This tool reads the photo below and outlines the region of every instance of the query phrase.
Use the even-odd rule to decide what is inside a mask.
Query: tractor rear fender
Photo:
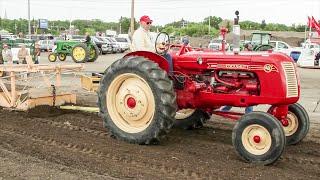
[[[124,58],[127,58],[131,56],[138,56],[145,57],[145,58],[158,64],[160,68],[164,70],[168,73],[169,71],[169,65],[166,59],[162,56],[152,52],[146,51],[134,51],[136,52],[132,52],[125,55]]]

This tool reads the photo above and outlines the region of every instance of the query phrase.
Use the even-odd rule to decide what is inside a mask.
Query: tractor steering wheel
[[[160,32],[157,36],[155,42],[155,47],[156,53],[161,55],[165,54],[169,50],[170,44],[170,40],[169,35],[165,32]]]
[[[274,48],[272,45],[271,45],[265,44],[267,45],[260,45],[255,48],[254,51],[267,51]]]

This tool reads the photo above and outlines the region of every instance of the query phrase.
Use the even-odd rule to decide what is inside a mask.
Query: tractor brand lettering
[[[249,66],[248,65],[238,64],[227,64],[224,66],[228,69],[249,69]]]
[[[217,63],[207,63],[208,65],[208,69],[216,69],[217,67]]]
[[[219,64],[219,65],[216,63],[208,63],[208,69],[214,69],[218,68],[227,69],[249,69],[249,66],[248,65],[238,64]]]
[[[264,71],[268,73],[273,72],[278,72],[278,70],[275,66],[271,64],[267,64],[263,66],[261,65],[253,65],[235,64],[222,64],[212,63],[208,63],[208,69],[243,69],[257,71]]]

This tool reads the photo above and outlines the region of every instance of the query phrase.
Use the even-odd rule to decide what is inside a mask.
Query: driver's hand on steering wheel
[[[165,42],[161,42],[163,43],[157,43],[156,47],[158,50],[158,52],[163,53],[167,51],[169,46],[169,44]]]

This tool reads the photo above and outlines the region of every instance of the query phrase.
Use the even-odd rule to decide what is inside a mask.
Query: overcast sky
[[[235,10],[240,10],[240,21],[247,20],[261,22],[264,18],[267,23],[280,23],[289,25],[294,24],[306,24],[308,15],[313,15],[317,20],[320,19],[320,0],[135,0],[135,16],[138,20],[142,15],[149,15],[154,20],[154,24],[161,25],[180,20],[182,18],[189,21],[201,22],[206,17],[210,15],[218,16],[224,19],[233,19]],[[131,0],[30,0],[31,8],[31,18],[40,19],[58,20],[91,19],[100,19],[109,22],[115,22],[119,20],[121,16],[130,17],[130,12]],[[5,11],[9,19],[21,18],[28,19],[27,6],[28,0],[0,0],[0,14],[3,19]]]

